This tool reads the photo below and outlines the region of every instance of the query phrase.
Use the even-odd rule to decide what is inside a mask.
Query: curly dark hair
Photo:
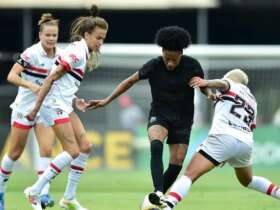
[[[166,50],[170,50],[179,51],[183,50],[183,49],[188,47],[191,43],[191,37],[188,31],[181,27],[177,26],[166,26],[168,27],[164,27],[158,30],[155,37],[155,43],[161,47]]]

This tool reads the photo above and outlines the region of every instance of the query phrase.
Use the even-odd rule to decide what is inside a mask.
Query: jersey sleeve
[[[71,71],[71,69],[73,69],[79,66],[83,59],[84,59],[83,56],[78,50],[74,51],[74,49],[72,50],[66,50],[60,55],[58,59],[58,63],[64,67],[65,71]]]
[[[139,79],[141,80],[148,79],[150,76],[154,68],[154,60],[151,60],[146,63],[138,70],[139,74]]]
[[[222,78],[221,80],[226,82],[228,84],[228,88],[225,90],[218,90],[223,94],[224,94],[228,92],[228,90],[229,92],[233,84],[232,85],[232,81],[226,78]]]
[[[194,71],[193,72],[193,76],[197,76],[203,78],[204,78],[204,73],[202,68],[199,62],[195,59],[193,61],[193,67]]]
[[[27,48],[24,52],[20,54],[16,62],[22,66],[22,67],[26,68],[30,66],[32,66],[32,65],[35,61],[35,56],[31,48]]]

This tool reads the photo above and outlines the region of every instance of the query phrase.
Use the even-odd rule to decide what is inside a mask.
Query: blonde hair
[[[240,83],[244,85],[247,85],[249,81],[247,74],[242,70],[240,69],[235,69],[231,70],[224,75],[224,78],[228,78],[234,81],[235,82]]]
[[[93,51],[91,52],[90,53],[89,58],[86,64],[86,71],[89,71],[90,72],[99,67],[101,63],[101,54],[98,50],[98,52]]]
[[[72,41],[80,41],[84,36],[85,32],[91,33],[96,27],[99,27],[103,29],[108,30],[108,24],[105,19],[102,18],[97,16],[99,11],[97,6],[96,5],[92,5],[92,6],[90,9],[90,16],[83,16],[76,19],[74,21],[71,26],[70,32],[71,40]]]
[[[40,20],[38,21],[39,31],[41,32],[43,29],[45,25],[58,26],[59,26],[59,20],[54,18],[51,13],[43,13],[41,16]]]

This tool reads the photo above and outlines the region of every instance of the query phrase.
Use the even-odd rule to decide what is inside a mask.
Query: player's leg
[[[47,115],[44,119],[48,119],[47,123],[52,126],[56,136],[60,140],[62,147],[64,151],[58,155],[52,160],[50,165],[39,178],[31,187],[26,188],[25,193],[31,204],[33,208],[37,210],[41,208],[39,196],[44,186],[48,183],[59,174],[65,166],[69,166],[72,160],[76,158],[79,154],[79,147],[77,143],[71,121],[67,113],[53,109],[46,108],[45,110],[41,108],[40,114]]]
[[[188,148],[190,133],[191,129],[190,126],[185,126],[185,121],[182,122],[178,121],[180,122],[175,122],[169,130],[169,134],[168,136],[167,143],[169,146],[169,152],[170,156],[169,161],[169,165],[165,172],[164,173],[164,193],[168,192],[167,191],[174,182],[179,174],[182,168],[182,165],[186,156],[186,155]]]
[[[65,197],[60,200],[60,206],[64,208],[70,208],[74,210],[86,210],[86,209],[82,207],[76,199],[76,192],[78,184],[80,180],[81,176],[84,172],[87,160],[92,147],[91,143],[87,138],[85,129],[80,119],[76,113],[72,112],[70,115],[71,120],[75,135],[80,149],[80,153],[78,157],[74,159],[71,163],[70,170],[68,177],[67,185],[65,191],[64,196]]]
[[[216,167],[218,163],[215,161],[213,162],[212,158],[200,152],[196,152],[198,153],[195,153],[187,167],[185,171],[184,175],[177,179],[170,189],[167,198],[168,209],[171,209],[186,196],[192,185],[199,177]]]
[[[182,165],[186,155],[188,147],[188,145],[184,144],[169,144],[169,153],[170,155],[168,168],[165,170],[164,175],[164,189],[163,193],[166,193],[167,191],[174,182],[179,174],[182,168]]]
[[[168,195],[167,203],[169,204],[169,209],[172,209],[182,198],[186,196],[193,183],[201,176],[211,170],[217,166],[221,163],[227,160],[232,155],[231,150],[235,150],[235,144],[231,140],[226,138],[229,136],[217,135],[210,135],[200,146],[197,151],[193,156],[185,171],[184,175],[179,178],[173,185],[170,189]]]
[[[55,139],[55,135],[52,128],[50,127],[46,127],[41,123],[37,123],[34,128],[37,141],[39,146],[40,156],[38,163],[38,166],[37,173],[40,177],[50,164],[51,163],[51,159],[52,151]],[[49,189],[50,185],[48,182],[43,188],[41,192],[40,198],[41,202],[43,208],[50,207],[54,206],[54,200],[50,197],[49,193]]]
[[[246,166],[248,167],[240,168],[235,168],[235,172],[238,179],[241,184],[246,187],[260,192],[266,194],[275,198],[280,199],[280,191],[279,187],[266,178],[258,176],[253,176],[252,171],[252,167],[250,166]]]
[[[164,179],[163,172],[164,170],[162,157],[163,151],[163,143],[168,134],[168,123],[164,120],[157,116],[150,114],[150,117],[148,125],[148,135],[150,143],[150,151],[151,155],[150,160],[150,167],[153,184],[154,188],[154,192],[150,193],[147,198],[145,198],[144,201],[145,203],[145,199],[149,199],[149,202],[155,205],[162,205],[161,198],[163,198],[163,191]]]
[[[0,210],[4,209],[4,195],[7,181],[12,173],[13,167],[16,161],[18,160],[22,153],[25,147],[27,140],[29,131],[32,127],[33,122],[31,122],[26,119],[25,119],[23,115],[15,111],[12,112],[11,121],[11,129],[9,137],[8,136],[9,149],[2,159],[1,163],[0,176]]]
[[[158,192],[163,192],[163,182],[164,184],[163,169],[164,171],[162,158],[163,150],[163,144],[164,140],[168,134],[168,130],[164,127],[160,125],[153,125],[148,128],[148,134],[150,142],[150,151],[151,153],[150,168],[155,192],[160,191]]]

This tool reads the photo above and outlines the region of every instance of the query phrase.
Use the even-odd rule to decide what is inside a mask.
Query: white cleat
[[[59,202],[59,206],[64,209],[67,210],[89,210],[85,208],[81,206],[81,205],[76,199],[68,200],[64,198],[62,198]]]
[[[29,202],[32,206],[33,209],[36,210],[42,210],[40,198],[39,193],[32,192],[31,187],[27,187],[24,191],[24,193]]]

